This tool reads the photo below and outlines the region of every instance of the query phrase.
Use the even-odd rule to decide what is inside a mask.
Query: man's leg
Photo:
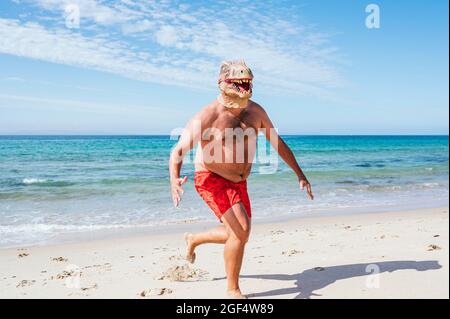
[[[196,247],[202,244],[210,243],[221,244],[225,244],[229,236],[226,230],[225,226],[219,226],[205,232],[197,233],[193,234],[189,233],[185,235],[185,239],[187,243],[187,259],[193,263],[194,257],[194,252]]]
[[[239,203],[235,205],[222,216],[222,220],[229,236],[225,243],[224,256],[225,264],[225,268],[227,276],[227,289],[230,297],[239,298],[243,298],[239,285],[239,274],[241,269],[245,245],[247,242],[249,237],[251,224],[250,220],[244,207],[240,201]]]

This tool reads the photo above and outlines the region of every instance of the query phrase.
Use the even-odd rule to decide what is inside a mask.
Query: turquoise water
[[[190,221],[211,221],[215,218],[195,192],[192,185],[193,163],[186,163],[182,173],[190,176],[181,207],[177,209],[172,207],[169,190],[167,165],[169,153],[175,141],[166,136],[41,136],[0,136],[0,246],[44,243],[61,234],[109,229],[155,226]],[[289,144],[312,183],[316,197],[312,203],[298,189],[295,176],[281,160],[270,165],[256,162],[249,180],[249,187],[254,217],[258,219],[288,215],[297,216],[330,212],[343,213],[382,209],[423,207],[444,205],[448,204],[449,180],[448,136],[285,136],[285,141]]]

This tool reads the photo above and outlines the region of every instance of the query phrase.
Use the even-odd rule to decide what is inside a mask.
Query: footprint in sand
[[[98,287],[98,285],[96,284],[93,285],[88,287],[82,287],[81,290],[84,291],[88,291],[93,289],[97,289]]]
[[[32,285],[37,281],[33,280],[23,280],[19,282],[16,286],[16,288],[30,286]]]
[[[185,257],[184,257],[180,255],[173,255],[169,257],[170,262],[171,261],[178,260],[185,260]]]
[[[165,295],[173,293],[173,290],[169,288],[152,288],[150,289],[146,289],[140,292],[139,295],[140,296],[146,298],[144,297],[154,296],[158,296]]]
[[[60,280],[65,279],[69,277],[83,276],[81,271],[70,270],[68,271],[63,271],[63,272],[56,275],[50,277],[50,280]]]
[[[110,269],[111,267],[111,263],[103,263],[105,264],[100,265],[102,264],[97,264],[85,266],[84,265],[83,269],[98,268]]]
[[[284,251],[283,250],[282,255],[285,255],[289,257],[294,255],[304,253],[303,251],[300,251],[293,249],[288,251]]]
[[[439,246],[434,244],[431,244],[429,245],[427,250],[430,251],[440,250],[443,249]]]
[[[68,259],[63,257],[54,257],[53,259],[52,257],[52,261],[61,262],[68,262]]]

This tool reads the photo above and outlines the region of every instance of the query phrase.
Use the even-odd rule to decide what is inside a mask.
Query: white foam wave
[[[115,229],[120,228],[131,227],[131,225],[76,225],[47,224],[22,224],[18,225],[9,225],[5,226],[0,224],[0,233],[6,234],[17,233],[39,232],[44,233],[50,232],[73,231],[90,231],[106,229]]]
[[[48,180],[45,179],[33,178],[24,178],[22,181],[23,184],[28,185],[43,183],[44,183]]]
[[[422,187],[427,188],[431,188],[441,186],[439,185],[441,184],[432,182],[430,183],[425,183],[421,184]]]
[[[105,230],[124,229],[141,228],[175,224],[188,224],[202,221],[204,219],[198,218],[186,218],[184,219],[177,219],[160,221],[150,222],[142,224],[104,224],[78,225],[70,224],[66,225],[62,224],[45,224],[41,223],[31,224],[5,225],[0,225],[0,234],[4,235],[11,234],[47,233],[51,233],[80,232]]]

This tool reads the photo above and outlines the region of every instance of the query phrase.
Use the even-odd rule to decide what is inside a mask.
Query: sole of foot
[[[191,254],[190,253],[190,239],[189,239],[192,234],[190,233],[186,233],[185,232],[184,237],[187,247],[186,259],[189,263],[193,264],[195,262],[196,256],[195,252]]]

